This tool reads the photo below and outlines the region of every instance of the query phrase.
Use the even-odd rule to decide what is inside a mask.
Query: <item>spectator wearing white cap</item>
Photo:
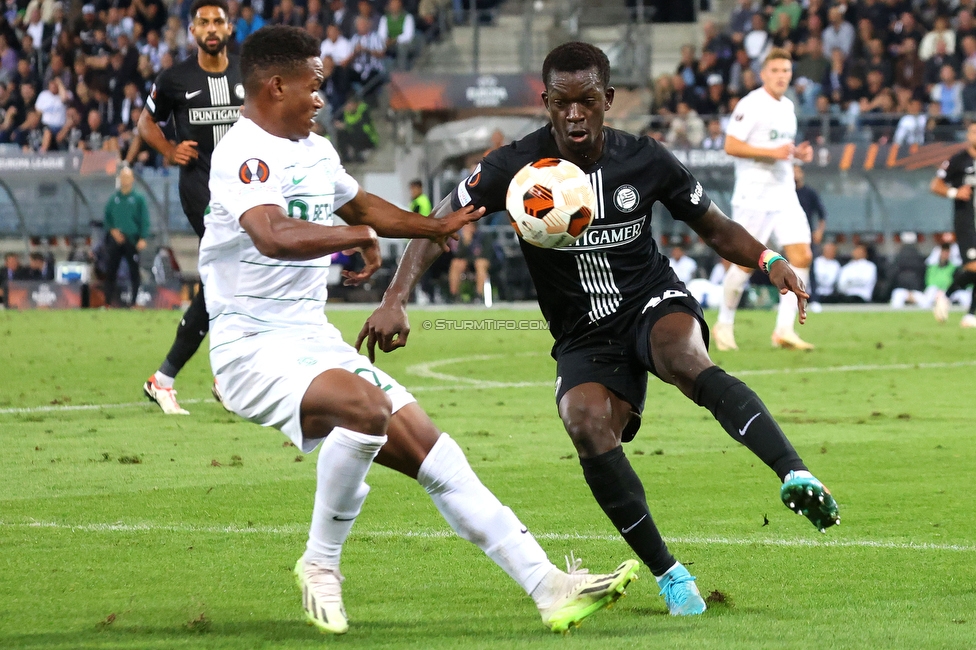
[[[702,115],[711,115],[728,114],[728,99],[723,78],[719,73],[713,73],[707,76],[707,84],[704,98],[699,101],[698,109]]]
[[[88,46],[95,42],[95,30],[104,26],[98,19],[95,6],[94,4],[90,3],[83,5],[81,19],[75,30],[84,45]]]

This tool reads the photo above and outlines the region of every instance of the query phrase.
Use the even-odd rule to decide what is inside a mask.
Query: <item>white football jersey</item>
[[[728,122],[726,134],[752,146],[772,149],[795,141],[797,129],[797,121],[792,101],[785,97],[776,100],[761,86],[748,94],[739,101]],[[733,194],[733,203],[751,202],[778,194],[795,193],[795,184],[791,160],[779,160],[768,162],[747,158],[734,157],[736,185]]]
[[[211,197],[205,220],[206,231],[200,246],[200,273],[204,284],[207,309],[211,319],[211,349],[249,335],[299,325],[320,325],[325,323],[324,307],[327,299],[327,280],[330,256],[308,261],[286,261],[266,257],[259,252],[238,220],[246,211],[259,205],[278,205],[291,217],[330,227],[333,222],[334,211],[354,198],[359,188],[358,182],[346,173],[332,144],[315,133],[298,142],[271,135],[243,116],[221,140],[213,152],[209,184]]]

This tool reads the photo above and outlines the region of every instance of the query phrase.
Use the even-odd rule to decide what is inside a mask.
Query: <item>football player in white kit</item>
[[[805,287],[809,285],[812,256],[810,226],[797,197],[793,169],[793,161],[812,162],[813,150],[809,142],[795,143],[797,122],[792,101],[784,96],[792,76],[791,54],[781,49],[773,49],[765,58],[761,72],[762,86],[741,99],[734,110],[726,131],[725,151],[735,158],[735,186],[732,201],[732,218],[764,245],[773,237]],[[724,300],[720,306],[718,321],[711,331],[718,350],[737,350],[733,329],[736,310],[751,271],[733,264],[723,280]],[[797,296],[791,292],[782,292],[772,342],[774,347],[806,350],[815,347],[796,335],[794,327],[798,312]]]
[[[214,149],[210,179],[211,200],[199,257],[211,322],[210,359],[227,407],[247,420],[279,429],[307,454],[320,445],[312,521],[306,551],[294,567],[307,619],[324,632],[342,634],[349,628],[341,597],[340,552],[370,489],[363,481],[373,460],[418,480],[457,535],[477,545],[533,598],[547,627],[561,632],[620,597],[637,570],[637,561],[629,560],[608,576],[558,571],[520,520],[478,480],[457,443],[439,431],[407,390],[344,342],[324,314],[327,272],[331,253],[358,248],[367,264],[361,273],[346,272],[347,284],[363,281],[381,265],[377,236],[423,238],[440,242],[483,213],[466,208],[437,221],[404,211],[362,190],[346,172],[329,140],[310,133],[314,116],[324,104],[318,92],[324,78],[317,40],[302,29],[277,25],[256,31],[243,43],[241,70],[246,96],[241,118]],[[348,226],[333,226],[333,215],[339,215]]]

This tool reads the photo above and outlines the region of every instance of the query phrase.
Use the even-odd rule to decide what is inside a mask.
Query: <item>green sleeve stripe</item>
[[[329,268],[329,265],[312,265],[294,264],[286,263],[276,264],[257,262],[245,260],[241,260],[242,263],[251,265],[275,268],[300,268],[323,269]]]
[[[311,301],[311,302],[326,303],[326,300],[302,297],[303,298],[280,298],[265,296],[261,296],[242,294],[235,294],[234,298],[248,298],[266,300],[288,302]]]

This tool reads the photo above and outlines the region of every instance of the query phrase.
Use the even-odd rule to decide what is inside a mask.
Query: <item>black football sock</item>
[[[628,544],[655,576],[661,576],[676,563],[654,523],[648,508],[642,483],[632,468],[620,446],[610,451],[595,457],[580,459],[585,479],[597,502]]]
[[[790,471],[807,469],[783,432],[756,393],[741,381],[729,375],[716,365],[700,373],[695,383],[693,397],[695,403],[709,410],[732,438],[749,449],[775,472],[782,480]]]
[[[171,377],[176,377],[182,368],[196,352],[206,336],[209,329],[209,317],[206,308],[202,285],[180,321],[174,342],[166,358],[159,368],[160,372]]]
[[[954,274],[952,283],[946,291],[946,295],[950,296],[956,291],[963,289],[968,286],[972,285],[976,285],[976,272],[967,270],[964,268],[959,268]]]
[[[968,314],[976,315],[976,284],[974,284],[972,290],[971,302]]]

